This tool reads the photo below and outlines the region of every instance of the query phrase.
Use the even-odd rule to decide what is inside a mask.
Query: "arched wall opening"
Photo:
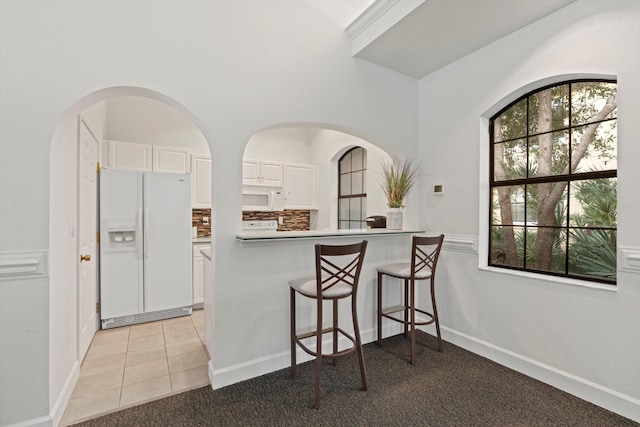
[[[252,161],[272,161],[284,164],[286,177],[286,164],[301,165],[312,165],[317,169],[317,175],[314,201],[310,209],[302,209],[301,215],[309,215],[308,225],[310,230],[333,230],[338,228],[338,162],[344,153],[355,147],[363,147],[367,154],[365,187],[367,196],[365,216],[376,215],[387,215],[387,201],[379,184],[382,163],[391,161],[397,154],[390,151],[381,143],[350,129],[330,124],[320,123],[286,123],[268,127],[256,132],[248,141],[245,147],[243,158]],[[257,212],[243,208],[243,220],[268,219],[281,217],[277,212]],[[285,214],[279,229],[289,231],[296,231],[306,229],[288,227],[289,216]],[[257,189],[246,177],[243,181],[244,189]],[[289,197],[286,180],[284,187],[284,198]],[[243,175],[247,174],[245,161],[243,169]],[[307,223],[306,219],[299,222],[304,227]]]
[[[190,154],[211,158],[210,144],[205,137],[202,124],[186,107],[170,97],[149,89],[137,87],[113,87],[96,91],[82,98],[64,112],[54,131],[50,148],[49,266],[50,270],[49,314],[49,394],[52,413],[61,415],[77,380],[82,356],[78,344],[78,330],[80,305],[78,288],[79,284],[78,270],[80,251],[78,240],[79,215],[83,207],[83,200],[78,191],[79,177],[78,141],[81,127],[87,129],[98,143],[98,161],[109,167],[108,144],[110,140],[188,149]],[[210,193],[210,206],[208,222],[210,228],[215,209]],[[211,179],[214,171],[209,171],[209,192],[211,193]]]

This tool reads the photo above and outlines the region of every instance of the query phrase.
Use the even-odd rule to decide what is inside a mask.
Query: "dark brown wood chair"
[[[291,342],[291,377],[295,378],[299,375],[296,360],[296,351],[298,346],[307,353],[315,357],[315,409],[320,409],[322,364],[322,359],[332,359],[334,366],[337,362],[337,358],[345,356],[357,351],[363,390],[368,390],[365,367],[356,308],[357,292],[359,279],[367,244],[366,240],[359,243],[346,245],[315,245],[316,275],[289,281],[290,288]],[[296,333],[296,294],[316,300],[317,319],[315,329],[306,333]],[[353,336],[338,326],[338,300],[347,298],[351,298],[351,310],[353,326]],[[332,326],[323,330],[323,303],[326,299],[333,301]],[[330,334],[332,341],[332,351],[323,352],[322,339],[324,334]],[[341,334],[353,344],[347,348],[339,350],[338,339]]]
[[[411,262],[396,263],[379,266],[377,270],[377,330],[378,334],[377,342],[380,346],[382,342],[382,317],[404,324],[404,337],[409,333],[411,342],[411,364],[415,364],[416,326],[434,324],[436,329],[438,342],[438,350],[442,353],[443,347],[437,311],[434,286],[435,282],[435,275],[437,263],[444,238],[442,234],[436,237],[412,236]],[[404,280],[404,305],[383,308],[382,297],[382,287],[384,275]],[[416,281],[429,280],[432,308],[431,312],[416,308]],[[416,312],[426,316],[426,320],[416,320]],[[393,314],[403,312],[404,317],[400,318]]]

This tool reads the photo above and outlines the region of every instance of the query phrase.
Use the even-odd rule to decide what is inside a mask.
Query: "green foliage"
[[[616,250],[617,238],[617,233],[613,231],[598,229],[577,229],[572,233],[569,251],[570,255],[569,260],[569,271],[574,274],[599,277],[616,280],[617,262]]]
[[[418,177],[418,168],[413,168],[411,159],[403,162],[396,158],[390,163],[382,162],[382,179],[381,186],[387,198],[389,208],[400,208],[404,206],[404,201],[410,191],[416,182]]]
[[[582,204],[583,214],[572,215],[572,221],[582,226],[616,227],[617,221],[617,182],[613,179],[599,179],[591,180],[581,181],[574,185],[576,191],[575,198]]]
[[[583,181],[577,184],[575,198],[581,202],[583,209],[583,213],[571,215],[571,222],[580,228],[574,229],[571,234],[569,251],[570,257],[570,271],[577,274],[615,279],[617,264],[616,250],[617,246],[617,234],[615,230],[606,230],[597,227],[617,228],[617,183],[615,179],[600,179],[596,180]]]

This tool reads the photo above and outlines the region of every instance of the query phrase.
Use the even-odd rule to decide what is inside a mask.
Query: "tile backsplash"
[[[211,209],[192,209],[192,226],[197,226],[197,236],[202,237],[211,236]],[[209,220],[205,223],[204,218]]]
[[[282,218],[282,224],[278,223],[278,231],[303,231],[310,230],[310,210],[285,210],[283,211],[243,211],[243,221],[262,220],[274,220],[278,221]]]

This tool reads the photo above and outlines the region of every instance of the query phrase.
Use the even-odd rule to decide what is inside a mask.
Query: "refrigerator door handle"
[[[144,257],[146,260],[149,256],[148,232],[149,224],[149,208],[144,208],[144,222],[143,220],[144,226],[143,234],[144,236]]]
[[[139,259],[142,259],[144,256],[143,249],[144,251],[144,244],[141,238],[143,234],[143,209],[138,207],[137,214],[137,223],[136,227],[137,233],[136,240],[136,244],[138,256]]]

